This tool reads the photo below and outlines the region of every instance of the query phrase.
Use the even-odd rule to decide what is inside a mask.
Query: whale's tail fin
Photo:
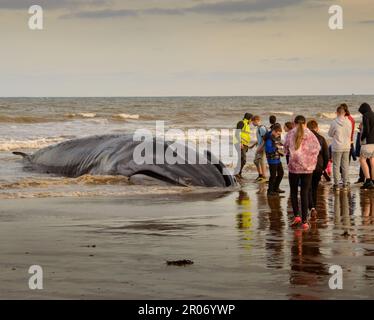
[[[24,158],[28,158],[30,156],[28,154],[21,152],[19,152],[15,151],[17,152],[12,152],[14,155],[21,156]]]

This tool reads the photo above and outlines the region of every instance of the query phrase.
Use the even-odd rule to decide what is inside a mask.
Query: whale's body
[[[195,153],[197,160],[205,158],[203,165],[200,160],[195,164],[184,161],[176,164],[162,163],[160,159],[164,157],[164,152],[155,152],[166,150],[171,143],[160,141],[153,139],[147,142],[141,142],[134,141],[132,135],[105,135],[103,136],[95,136],[67,141],[41,149],[31,155],[16,153],[24,156],[24,163],[26,168],[37,172],[55,174],[70,177],[78,177],[86,174],[97,175],[122,175],[128,177],[145,176],[156,180],[173,184],[187,186],[187,185],[209,187],[229,187],[237,185],[234,177],[227,173],[227,170],[223,164],[212,157],[209,153],[201,154],[185,146],[186,155],[190,152]],[[142,147],[147,143],[153,151],[153,160],[151,164],[143,163],[134,160],[134,151],[142,143]],[[174,155],[181,160],[179,153]]]

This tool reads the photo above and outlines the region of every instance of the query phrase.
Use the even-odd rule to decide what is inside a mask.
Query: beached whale
[[[33,154],[29,155],[21,152],[14,152],[14,154],[23,156],[24,165],[26,169],[44,173],[56,174],[69,177],[78,177],[86,174],[97,175],[123,175],[138,182],[150,180],[185,186],[222,187],[236,186],[236,180],[232,175],[228,174],[225,166],[208,152],[203,154],[184,146],[186,154],[195,153],[198,160],[196,164],[181,161],[175,164],[163,163],[161,159],[171,143],[154,139],[147,141],[134,141],[132,135],[105,135],[103,136],[94,136],[67,141],[41,149]],[[152,161],[141,164],[134,160],[134,150],[141,145],[148,150],[153,150]],[[173,154],[178,160],[182,160],[183,155]],[[205,157],[206,162],[202,165],[200,160]]]

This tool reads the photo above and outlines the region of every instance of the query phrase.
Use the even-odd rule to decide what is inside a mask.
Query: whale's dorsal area
[[[170,143],[153,139],[147,142],[141,142],[133,141],[133,135],[104,135],[102,136],[94,136],[67,141],[41,149],[30,156],[16,151],[15,154],[23,156],[25,167],[30,170],[46,173],[56,174],[69,177],[78,177],[86,174],[97,175],[121,175],[129,177],[134,183],[138,184],[145,180],[145,184],[159,182],[185,186],[222,187],[229,187],[237,185],[234,177],[223,173],[227,170],[223,164],[215,159],[210,153],[204,155],[185,146],[185,156],[177,154],[173,155],[180,161],[175,164],[162,163],[160,160],[163,156]],[[134,160],[134,150],[141,145],[147,144],[148,150],[153,150],[151,165]],[[198,160],[204,157],[206,161],[202,164],[198,161],[195,165],[184,159],[189,152],[194,153]]]

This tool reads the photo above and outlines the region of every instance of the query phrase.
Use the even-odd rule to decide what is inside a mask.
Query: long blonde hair
[[[299,116],[296,117],[294,121],[296,126],[297,126],[297,129],[295,137],[295,150],[298,150],[301,146],[302,141],[304,136],[304,125],[306,124],[306,120],[304,116],[299,115]]]

